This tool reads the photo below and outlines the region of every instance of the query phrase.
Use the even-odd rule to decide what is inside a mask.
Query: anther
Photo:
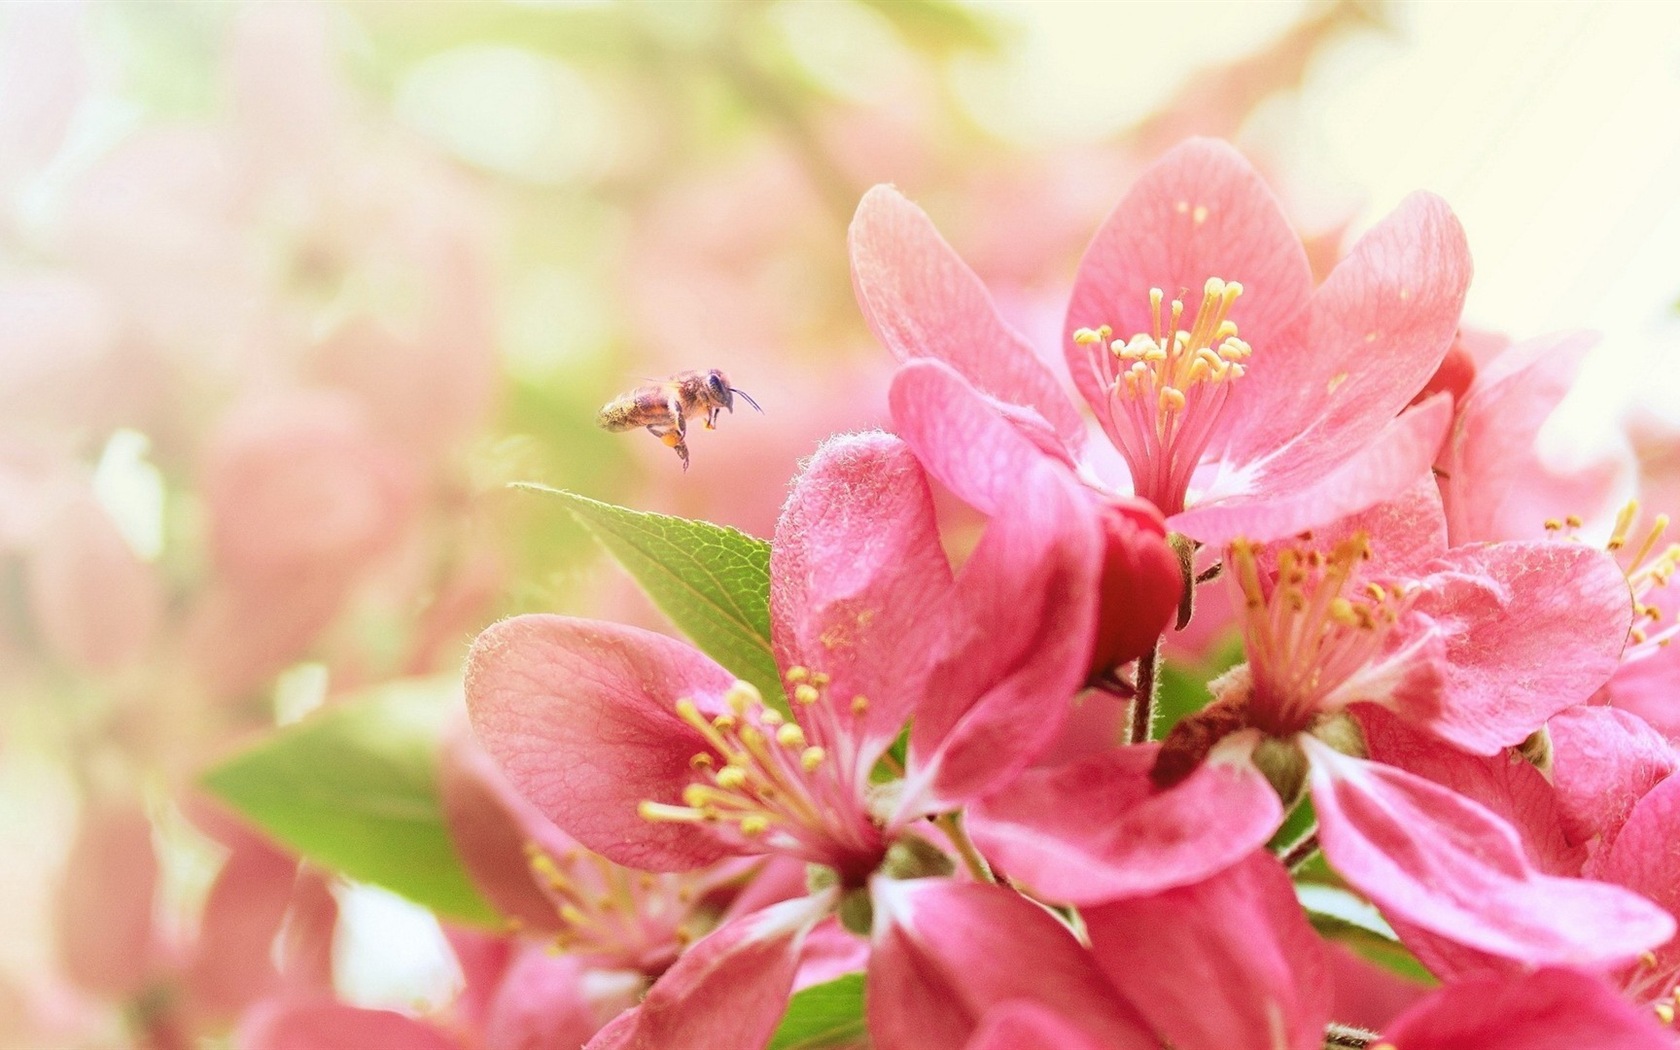
[[[807,684],[801,684],[795,687],[794,698],[797,703],[808,706],[816,703],[820,694],[814,686]]]
[[[869,701],[867,697],[860,694],[854,697],[851,702],[850,708],[854,715],[861,715],[866,711],[869,705]]]
[[[814,771],[826,758],[826,750],[818,745],[805,748],[800,757],[801,766],[806,772]]]

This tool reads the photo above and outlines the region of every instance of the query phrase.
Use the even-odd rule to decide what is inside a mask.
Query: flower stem
[[[1301,838],[1284,850],[1279,859],[1292,874],[1319,852],[1320,846],[1316,824],[1306,832]]]
[[[975,846],[963,827],[958,813],[952,812],[940,815],[934,822],[944,831],[973,877],[978,881],[995,884],[997,880],[985,859]]]
[[[1134,744],[1146,743],[1151,740],[1157,705],[1157,681],[1160,659],[1161,642],[1158,637],[1149,652],[1138,660],[1129,735],[1129,743]]]

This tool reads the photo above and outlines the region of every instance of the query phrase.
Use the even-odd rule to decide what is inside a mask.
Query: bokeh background
[[[864,330],[852,301],[843,238],[856,199],[873,182],[894,182],[922,205],[1054,363],[1064,295],[1084,242],[1142,165],[1187,134],[1231,137],[1268,175],[1320,264],[1414,188],[1442,193],[1465,221],[1477,269],[1465,323],[1518,338],[1583,326],[1605,335],[1541,445],[1561,467],[1608,460],[1680,508],[1680,22],[1647,5],[1312,2],[1153,4],[876,0],[620,2],[240,3],[126,1],[0,5],[0,1046],[224,1046],[247,993],[214,985],[233,949],[215,941],[218,878],[249,843],[197,786],[213,763],[315,710],[396,681],[449,681],[475,631],[502,614],[541,609],[658,621],[558,505],[505,486],[529,479],[634,507],[707,518],[766,537],[796,465],[830,432],[882,424],[889,361]],[[445,1009],[460,979],[435,920],[421,907],[277,853],[295,915],[309,903],[330,936],[306,948],[346,1001],[413,1011]],[[608,435],[593,425],[599,404],[650,377],[716,366],[761,403],[691,437],[692,470],[645,434]]]

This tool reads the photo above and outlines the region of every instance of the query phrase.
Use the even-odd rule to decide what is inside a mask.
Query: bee
[[[691,370],[677,373],[665,380],[652,382],[616,397],[599,410],[597,424],[608,431],[619,432],[644,427],[677,453],[686,472],[690,457],[686,442],[686,423],[688,416],[704,411],[704,428],[714,429],[719,412],[726,410],[733,412],[734,398],[737,394],[756,410],[763,412],[757,402],[743,391],[733,387],[722,370],[714,369],[704,372]]]

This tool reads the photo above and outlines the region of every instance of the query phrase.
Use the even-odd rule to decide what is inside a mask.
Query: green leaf
[[[1400,976],[1432,986],[1437,982],[1410,951],[1399,942],[1392,929],[1369,904],[1345,891],[1318,885],[1297,885],[1296,891],[1311,924],[1320,935],[1343,944],[1367,960]]]
[[[541,485],[519,483],[517,487],[556,496],[632,576],[664,614],[701,649],[728,670],[758,688],[768,703],[787,713],[780,676],[771,648],[768,598],[770,544],[734,529],[696,520],[627,509]]]
[[[449,918],[481,925],[498,925],[499,917],[471,883],[446,828],[436,778],[436,755],[443,721],[460,696],[457,675],[432,679],[399,680],[327,708],[278,731],[209,771],[202,779],[208,789],[277,840],[312,861],[357,880],[382,886]]]
[[[793,996],[786,1013],[768,1045],[767,1050],[816,1050],[858,1040],[865,1032],[864,1003],[864,974],[854,972],[822,984],[807,987]]]

